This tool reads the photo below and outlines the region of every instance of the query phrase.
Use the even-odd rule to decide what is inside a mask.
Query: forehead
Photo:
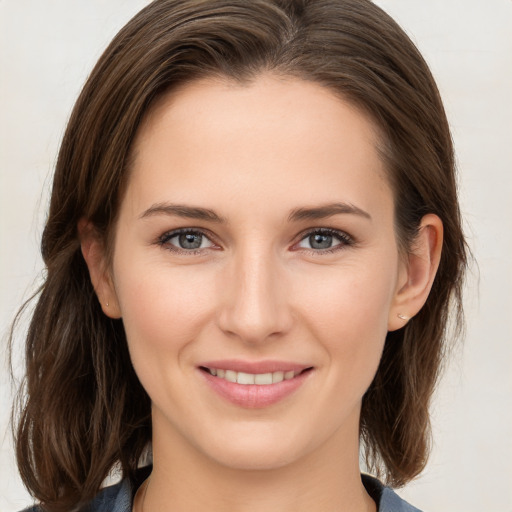
[[[199,200],[212,201],[214,197],[225,198],[249,192],[266,195],[268,201],[280,198],[282,204],[296,199],[304,201],[305,193],[313,201],[338,201],[350,193],[353,199],[368,203],[373,200],[369,197],[363,198],[365,189],[389,193],[384,167],[377,150],[378,136],[376,127],[365,114],[321,85],[294,78],[262,76],[248,84],[218,79],[200,80],[186,85],[159,99],[143,121],[136,138],[131,179],[139,193],[146,191],[164,201],[165,190],[175,196],[174,200]]]

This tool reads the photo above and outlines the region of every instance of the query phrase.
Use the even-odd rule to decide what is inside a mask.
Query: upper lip
[[[279,371],[287,372],[289,371],[300,372],[313,366],[294,362],[274,360],[248,361],[233,359],[226,359],[224,360],[207,361],[200,364],[199,367],[205,367],[211,369],[217,369],[232,370],[236,372],[240,372],[252,374],[258,374],[271,373]]]

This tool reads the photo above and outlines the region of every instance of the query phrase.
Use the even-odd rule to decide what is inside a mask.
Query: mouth
[[[228,360],[209,363],[204,363],[197,368],[203,376],[210,389],[224,399],[239,407],[251,409],[267,407],[282,401],[299,390],[313,373],[314,367],[296,364],[271,361],[254,363]]]
[[[252,373],[237,371],[230,369],[207,367],[205,366],[200,366],[200,369],[214,377],[225,380],[229,382],[244,385],[260,385],[264,386],[268,385],[277,384],[281,382],[291,380],[304,373],[312,370],[312,367],[305,368],[301,370],[280,370],[272,372],[260,373]]]

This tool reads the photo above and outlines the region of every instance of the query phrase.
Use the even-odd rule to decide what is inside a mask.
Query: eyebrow
[[[145,218],[158,215],[167,215],[213,222],[223,224],[227,222],[226,219],[220,216],[214,211],[210,209],[179,204],[165,203],[158,203],[153,205],[142,213],[139,218]],[[369,213],[353,205],[344,203],[334,203],[315,207],[294,209],[289,213],[288,221],[295,222],[305,220],[318,220],[323,219],[340,214],[349,214],[361,216],[370,220],[372,219]]]
[[[289,221],[316,220],[324,219],[339,214],[348,214],[360,216],[370,220],[372,220],[371,214],[353,205],[345,203],[333,203],[316,207],[293,209],[288,218]]]
[[[189,206],[180,204],[159,203],[153,205],[142,213],[139,218],[141,219],[157,215],[168,215],[219,223],[225,223],[227,220],[217,214],[212,210],[206,208]]]

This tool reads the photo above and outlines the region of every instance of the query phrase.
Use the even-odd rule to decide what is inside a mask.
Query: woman
[[[402,486],[422,471],[428,457],[429,403],[443,353],[450,304],[459,312],[465,249],[457,200],[451,139],[441,100],[426,64],[405,34],[386,14],[368,1],[160,1],[152,2],[121,30],[95,67],[73,111],[59,155],[42,247],[47,273],[27,337],[27,397],[20,420],[17,442],[19,467],[25,483],[46,510],[196,510],[203,506],[213,510],[414,510],[374,478],[359,475],[359,442],[370,469],[392,486]],[[117,463],[126,477],[119,485],[100,491],[101,483]],[[138,469],[150,449],[152,465]]]

